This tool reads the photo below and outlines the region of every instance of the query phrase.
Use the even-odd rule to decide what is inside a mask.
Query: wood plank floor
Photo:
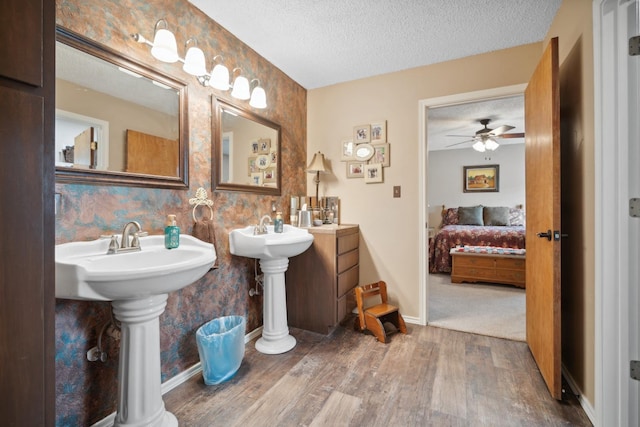
[[[591,426],[590,422],[573,396],[559,403],[550,397],[525,343],[459,332],[427,326],[407,325],[408,335],[393,334],[388,344],[378,343],[373,336],[355,332],[348,322],[349,327],[338,327],[328,336],[292,328],[291,333],[299,342],[292,351],[281,355],[264,355],[255,350],[253,341],[247,344],[242,366],[233,379],[216,386],[206,386],[200,373],[164,396],[167,409],[175,414],[181,426],[410,426]]]

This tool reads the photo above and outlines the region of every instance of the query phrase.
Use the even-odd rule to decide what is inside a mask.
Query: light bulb
[[[261,86],[256,86],[253,90],[251,94],[251,98],[249,103],[251,107],[262,109],[266,108],[267,104],[266,103],[266,94],[264,90]]]
[[[173,63],[178,61],[177,45],[175,37],[172,32],[166,29],[158,29],[155,34],[153,45],[151,52],[152,56],[161,61],[169,63]]]
[[[191,46],[187,51],[183,68],[184,71],[194,76],[202,76],[206,74],[206,62],[204,54],[202,50],[195,46]]]
[[[483,142],[479,140],[472,146],[473,149],[479,152],[484,152],[485,150],[485,146]]]
[[[208,84],[216,89],[225,91],[229,89],[229,70],[225,66],[221,64],[216,64],[211,73],[211,77]]]

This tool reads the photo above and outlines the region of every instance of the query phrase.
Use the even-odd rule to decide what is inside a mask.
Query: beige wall
[[[563,309],[563,363],[587,400],[595,403],[594,380],[594,194],[593,167],[594,163],[593,128],[593,55],[591,2],[584,0],[564,0],[543,43],[538,43],[312,90],[308,92],[308,154],[321,150],[331,163],[334,175],[322,177],[319,194],[341,197],[341,222],[360,223],[362,236],[361,257],[361,283],[384,279],[391,285],[391,298],[398,302],[404,315],[417,318],[419,314],[419,264],[426,261],[418,259],[419,231],[419,171],[418,101],[425,99],[527,82],[544,48],[551,37],[559,36],[560,51],[563,157],[563,230],[571,234],[571,246],[564,244],[563,257]],[[353,126],[387,119],[388,140],[391,144],[391,168],[384,168],[384,184],[366,184],[360,179],[346,179],[345,164],[340,161],[340,140],[351,134]],[[395,184],[402,186],[402,199],[392,199],[392,188]],[[314,192],[312,179],[307,179],[308,194]]]
[[[545,39],[545,45],[551,37],[559,37],[561,104],[562,228],[569,236],[562,246],[562,357],[564,366],[586,399],[593,405],[595,401],[595,272],[595,231],[594,134],[593,121],[594,115],[592,2],[584,0],[564,0]]]
[[[390,285],[390,298],[399,304],[405,317],[419,318],[419,266],[427,260],[419,260],[419,236],[421,228],[419,196],[419,100],[525,83],[529,80],[542,49],[540,42],[447,62],[335,85],[308,91],[307,156],[309,162],[312,153],[321,150],[331,165],[334,174],[321,176],[320,195],[339,196],[341,200],[341,222],[346,223],[358,223],[361,229],[360,282],[365,283],[383,279]],[[341,140],[351,134],[355,125],[387,120],[387,139],[391,146],[390,154],[391,166],[384,169],[384,183],[366,185],[362,179],[346,179],[346,163],[340,162]],[[402,198],[393,198],[393,186],[401,186]],[[315,192],[312,177],[308,177],[308,194]]]

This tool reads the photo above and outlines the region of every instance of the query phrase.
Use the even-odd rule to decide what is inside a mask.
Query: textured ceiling
[[[544,38],[562,0],[260,0],[188,0],[193,4],[305,88],[312,89],[362,78],[411,68],[540,41]]]

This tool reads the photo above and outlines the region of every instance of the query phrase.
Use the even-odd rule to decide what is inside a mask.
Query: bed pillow
[[[442,226],[447,225],[454,225],[458,224],[458,208],[447,208],[444,212],[443,210]]]
[[[509,211],[509,207],[483,207],[483,215],[484,225],[489,226],[506,226],[510,225]]]
[[[463,225],[484,225],[483,216],[483,206],[472,206],[470,207],[458,207],[458,224]]]
[[[509,211],[509,225],[512,226],[524,226],[525,224],[525,220],[524,209],[518,208],[510,208]]]

